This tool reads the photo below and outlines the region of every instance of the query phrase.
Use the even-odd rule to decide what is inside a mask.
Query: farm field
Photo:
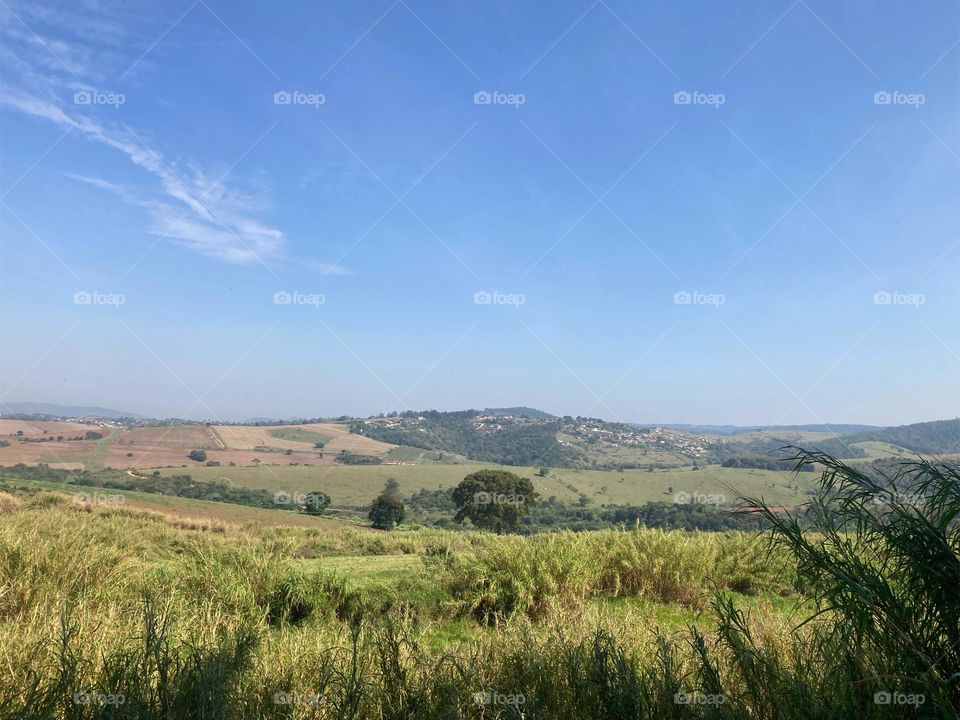
[[[121,428],[79,423],[11,420],[0,419],[0,439],[6,439],[11,445],[0,448],[0,466],[46,463],[58,468],[95,470],[111,468],[200,467],[204,464],[187,458],[192,449],[207,452],[207,460],[224,465],[253,466],[259,463],[278,465],[334,465],[334,456],[342,450],[381,457],[386,460],[413,461],[424,456],[427,451],[399,447],[349,433],[346,426],[334,424],[275,426],[220,426],[186,425]],[[101,440],[56,440],[57,435],[66,438],[84,435],[89,430],[105,435]],[[321,450],[313,446],[318,440],[327,444]],[[23,439],[32,440],[44,438],[44,442],[30,442]]]
[[[382,489],[388,478],[396,478],[404,495],[414,493],[423,488],[430,490],[455,487],[467,474],[483,468],[505,469],[530,478],[543,499],[554,496],[571,504],[584,495],[596,504],[638,504],[648,502],[672,502],[674,493],[724,495],[727,503],[734,503],[737,493],[760,496],[777,505],[793,506],[805,499],[803,491],[816,481],[816,473],[804,473],[796,477],[787,472],[708,466],[695,471],[689,469],[646,471],[634,470],[619,472],[588,470],[552,469],[547,477],[539,477],[537,468],[521,468],[483,464],[429,465],[336,465],[325,467],[284,466],[191,468],[188,473],[200,480],[229,480],[234,486],[301,492],[322,490],[331,496],[334,506],[357,507],[367,505]],[[161,475],[181,474],[183,469],[161,469]]]
[[[74,437],[83,434],[88,431],[102,431],[101,427],[95,424],[60,421],[31,421],[0,418],[0,436],[12,436],[20,432],[26,437],[33,438],[56,436]]]

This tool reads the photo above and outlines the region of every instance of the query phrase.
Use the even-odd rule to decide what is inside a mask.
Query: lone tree
[[[499,534],[519,531],[522,518],[536,502],[536,495],[531,481],[506,470],[480,470],[466,476],[452,493],[452,498],[458,507],[454,518],[456,522],[461,523],[468,517],[477,528],[492,530]]]
[[[205,462],[207,459],[207,455],[205,451],[197,449],[190,451],[188,457],[192,460],[199,462]]]
[[[325,493],[321,491],[312,491],[305,496],[304,505],[304,512],[313,515],[321,515],[327,509],[332,499]]]
[[[384,530],[389,530],[402,523],[406,516],[404,503],[395,495],[383,491],[374,501],[368,514],[373,528]]]

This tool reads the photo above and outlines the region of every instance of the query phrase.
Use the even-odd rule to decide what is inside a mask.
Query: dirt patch
[[[66,422],[62,421],[30,421],[6,419],[0,419],[0,436],[15,436],[18,431],[23,433],[23,437],[33,438],[62,436],[67,437],[83,436],[87,431],[94,431],[106,435],[109,430],[95,424]]]
[[[96,446],[96,441],[63,441],[41,442],[27,442],[10,439],[11,443],[9,447],[0,448],[0,466],[11,466],[20,463],[31,464],[47,463],[59,468],[64,463],[83,466],[86,457],[92,453]]]

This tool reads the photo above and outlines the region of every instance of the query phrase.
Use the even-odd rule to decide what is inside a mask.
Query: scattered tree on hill
[[[85,433],[85,438],[89,440],[98,440],[103,438],[103,435],[100,433],[92,430]],[[21,432],[17,434],[22,434]]]
[[[545,477],[549,475],[549,468],[547,467],[541,467],[538,472],[539,477]]]
[[[197,449],[191,451],[188,455],[189,458],[197,462],[206,462],[207,458],[207,455],[205,451]]]
[[[312,491],[305,496],[304,507],[304,512],[313,515],[321,515],[327,509],[332,499],[325,493],[321,491]]]
[[[453,492],[452,497],[457,506],[457,511],[454,518],[456,522],[461,523],[468,518],[478,528],[493,530],[499,534],[518,531],[523,517],[536,502],[536,494],[530,480],[504,470],[480,470],[466,476]]]
[[[319,449],[320,449],[324,448],[325,444],[323,441],[318,441],[314,443],[314,448]]]

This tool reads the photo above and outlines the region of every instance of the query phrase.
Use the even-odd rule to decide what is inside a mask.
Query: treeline
[[[751,456],[769,456],[780,461],[794,454],[792,449],[783,449],[790,444],[787,440],[773,437],[761,437],[745,441],[727,441],[712,449],[711,454],[711,462],[722,464],[729,458]],[[867,453],[861,448],[853,447],[854,443],[863,442],[852,435],[805,442],[804,446],[812,450],[832,456],[846,459],[867,457]]]
[[[524,520],[524,527],[529,533],[563,529],[579,531],[638,526],[669,530],[693,530],[717,532],[729,530],[753,531],[767,528],[766,522],[757,516],[738,514],[730,510],[702,504],[680,504],[657,502],[640,505],[606,505],[598,508],[568,505],[552,497],[536,505]]]
[[[404,413],[399,417],[409,420],[423,419],[406,427],[385,427],[381,425],[356,422],[349,424],[351,432],[392,444],[405,445],[430,450],[440,450],[460,454],[475,460],[515,466],[542,465],[564,467],[574,465],[579,453],[560,445],[555,436],[560,428],[560,421],[541,421],[517,424],[494,432],[479,432],[471,422],[479,413],[473,410],[452,412],[433,411]]]
[[[349,465],[362,465],[381,464],[383,461],[381,457],[372,455],[356,453],[343,449],[335,457],[336,462]]]
[[[780,459],[767,455],[760,455],[752,454],[725,458],[721,463],[722,467],[735,468],[742,468],[759,469],[792,472],[796,469],[796,461],[785,459]],[[798,469],[804,472],[813,472],[815,468],[811,465],[804,465]]]
[[[896,445],[921,454],[943,454],[960,452],[960,419],[927,422],[887,428],[848,436],[849,442],[879,441]]]
[[[274,499],[274,494],[266,490],[234,487],[223,481],[203,481],[195,479],[188,474],[161,476],[157,472],[148,476],[140,476],[111,471],[92,473],[87,471],[65,470],[41,465],[31,466],[19,464],[5,469],[0,475],[4,479],[16,479],[51,482],[87,487],[133,491],[192,499],[236,504],[261,508],[277,508]]]
[[[701,504],[677,504],[661,502],[641,505],[609,505],[598,507],[570,505],[553,496],[538,502],[522,520],[522,531],[527,534],[563,530],[584,531],[641,525],[649,528],[694,530],[718,532],[728,530],[754,531],[764,529],[768,524],[758,516],[738,514],[729,510]],[[432,490],[422,489],[403,500],[412,518],[422,523],[452,529],[458,527],[451,519],[457,507],[453,499],[453,488]]]

